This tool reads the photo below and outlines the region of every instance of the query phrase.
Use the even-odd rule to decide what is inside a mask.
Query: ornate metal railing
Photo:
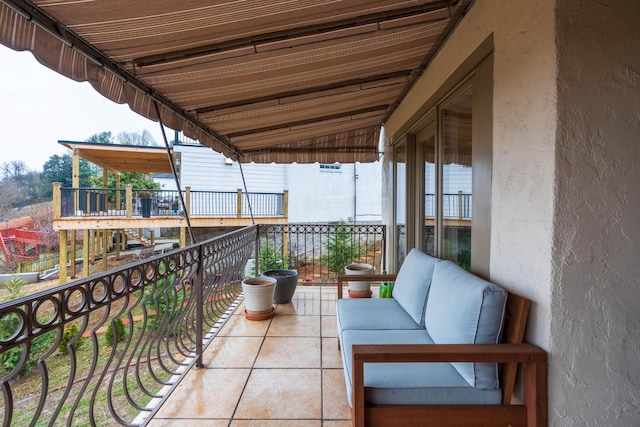
[[[257,227],[252,226],[205,242],[131,264],[29,296],[0,304],[0,387],[2,391],[1,412],[3,426],[42,425],[144,425],[155,413],[161,401],[167,397],[191,366],[200,365],[203,350],[216,335],[230,311],[237,304],[247,260],[256,253]]]
[[[344,273],[344,266],[354,262],[371,263],[379,273],[384,267],[385,259],[386,227],[380,224],[289,224],[287,225],[260,225],[260,248],[258,270],[261,272],[269,269],[280,268],[296,269],[299,274],[299,281],[305,284],[321,284],[336,283],[336,275]]]
[[[0,304],[0,416],[4,426],[41,425],[145,425],[154,415],[164,400],[193,365],[201,365],[202,353],[240,301],[242,277],[256,273],[250,266],[298,268],[303,284],[326,284],[335,282],[335,275],[342,263],[367,262],[381,269],[385,256],[385,227],[381,225],[327,224],[292,224],[251,226],[202,243],[150,258],[29,296]]]

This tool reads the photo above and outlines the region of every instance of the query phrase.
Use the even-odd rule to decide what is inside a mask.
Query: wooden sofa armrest
[[[337,298],[342,300],[343,294],[343,290],[344,282],[349,281],[371,281],[375,282],[390,281],[395,281],[397,277],[397,274],[363,274],[351,275],[341,274],[337,276],[337,288],[338,294]]]
[[[352,382],[354,422],[354,426],[364,426],[365,402],[364,379],[364,363],[417,362],[479,362],[502,363],[519,363],[524,365],[524,407],[526,411],[526,425],[531,426],[546,426],[547,418],[547,355],[545,351],[532,344],[438,344],[416,345],[409,344],[403,345],[354,345],[352,349]]]

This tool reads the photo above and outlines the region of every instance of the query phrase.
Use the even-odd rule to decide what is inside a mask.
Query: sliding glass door
[[[472,190],[473,186],[472,147],[472,90],[469,86],[443,106],[439,113],[442,132],[442,147],[441,166],[442,176],[440,213],[442,224],[442,235],[440,253],[442,258],[452,260],[467,270],[471,270]]]

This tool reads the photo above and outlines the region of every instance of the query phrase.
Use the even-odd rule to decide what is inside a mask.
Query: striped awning
[[[0,43],[16,50],[30,50],[42,64],[76,81],[87,81],[101,94],[118,103],[127,103],[132,110],[156,122],[160,117],[164,124],[230,157],[245,162],[368,162],[377,160],[380,129],[473,0],[374,1],[278,0],[238,0],[232,1],[170,0],[65,0],[0,0]]]

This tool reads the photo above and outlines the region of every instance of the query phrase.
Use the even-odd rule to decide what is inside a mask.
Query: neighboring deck
[[[53,227],[55,231],[68,230],[112,230],[132,228],[182,228],[188,226],[185,211],[189,213],[189,220],[192,227],[213,227],[217,226],[240,227],[257,223],[286,224],[288,219],[288,192],[276,193],[244,193],[240,190],[232,192],[195,191],[188,188],[181,192],[169,190],[135,190],[130,186],[123,188],[62,188],[54,184]],[[149,208],[147,214],[143,213],[146,196]]]

